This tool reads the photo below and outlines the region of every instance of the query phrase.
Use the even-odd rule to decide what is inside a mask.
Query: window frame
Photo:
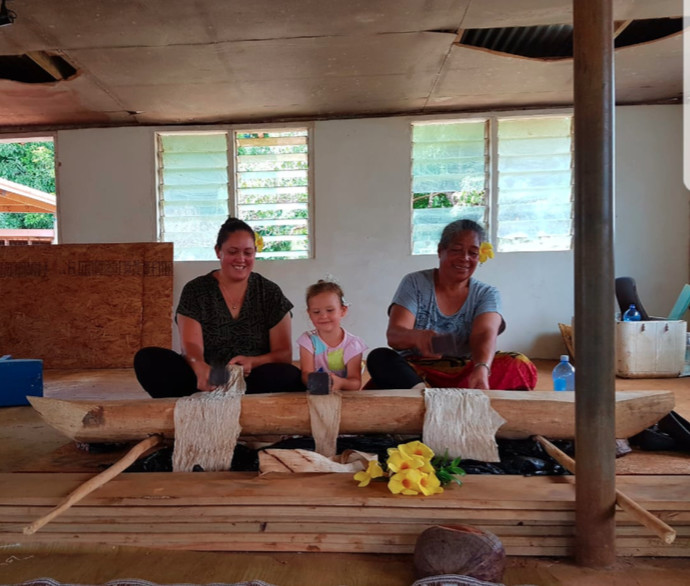
[[[413,129],[415,124],[432,124],[477,121],[485,121],[488,126],[487,137],[488,142],[485,183],[487,191],[485,198],[486,206],[485,217],[487,238],[497,249],[498,235],[499,182],[498,163],[498,120],[538,118],[571,117],[571,240],[569,249],[547,250],[539,251],[529,250],[498,251],[504,253],[563,252],[573,251],[574,245],[574,208],[575,204],[574,141],[574,108],[555,108],[524,111],[506,110],[422,116],[409,118],[410,170],[409,228],[410,232],[409,245],[410,256],[429,256],[437,253],[415,254],[413,236],[414,222],[413,195]]]
[[[159,136],[168,135],[218,134],[224,132],[226,141],[227,164],[228,216],[237,217],[238,212],[237,183],[237,151],[236,134],[246,132],[288,131],[292,129],[303,129],[307,131],[307,157],[308,165],[307,176],[308,180],[307,193],[308,197],[307,206],[307,249],[305,258],[281,259],[261,258],[257,256],[256,261],[275,262],[310,260],[315,258],[314,227],[314,200],[315,196],[314,165],[314,121],[270,124],[266,123],[255,124],[247,123],[240,124],[186,127],[183,131],[177,127],[169,127],[159,128],[154,131],[155,174],[156,227],[157,242],[164,242],[164,217],[162,213],[161,183],[162,179],[161,171],[161,152],[159,148]],[[184,262],[208,262],[214,259],[189,260]]]

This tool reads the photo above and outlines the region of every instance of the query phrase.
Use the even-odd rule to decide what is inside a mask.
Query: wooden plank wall
[[[3,316],[0,322],[0,354],[10,354],[15,358],[38,358],[44,360],[44,369],[131,368],[134,353],[141,347],[151,345],[170,347],[172,343],[173,247],[172,243],[118,243],[114,244],[68,244],[40,247],[0,247],[0,296]]]

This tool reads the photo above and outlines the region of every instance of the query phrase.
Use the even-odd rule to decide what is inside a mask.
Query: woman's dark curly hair
[[[253,240],[255,239],[255,232],[246,222],[234,217],[228,217],[228,218],[221,227],[218,233],[217,239],[215,247],[216,251],[220,250],[223,244],[231,234],[237,231],[246,231],[251,235]]]

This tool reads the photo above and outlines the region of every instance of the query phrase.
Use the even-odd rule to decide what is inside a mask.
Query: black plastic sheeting
[[[546,453],[540,444],[533,440],[497,440],[499,450],[500,462],[490,463],[473,460],[461,460],[460,467],[468,474],[493,474],[535,476],[558,475],[569,474],[565,469]],[[382,463],[386,461],[388,448],[420,438],[401,438],[389,435],[383,436],[342,436],[338,438],[337,447],[338,453],[350,449],[377,454]],[[140,460],[127,469],[127,472],[155,472],[172,471],[172,447],[166,447]],[[232,471],[258,471],[258,451],[239,443],[236,447],[231,467]],[[312,437],[292,437],[271,445],[270,449],[299,449],[314,450],[314,442]],[[570,441],[553,441],[551,442],[568,455],[574,458],[574,443]]]
[[[468,474],[493,474],[535,476],[563,475],[569,473],[549,455],[536,440],[513,440],[497,439],[500,462],[492,463],[473,460],[461,460],[460,467]],[[624,446],[616,445],[617,457],[630,452],[630,446],[646,451],[679,451],[690,452],[690,423],[673,410],[657,423],[629,439],[629,444],[623,440]],[[340,436],[337,441],[337,452],[340,453],[348,449],[377,454],[381,464],[386,463],[387,449],[419,438],[390,435]],[[138,461],[128,468],[126,472],[161,472],[172,471],[172,447],[165,447]],[[238,442],[234,454],[230,470],[237,471],[258,471],[259,462],[258,451]],[[315,449],[313,437],[290,437],[267,447],[274,449]],[[83,449],[92,453],[104,453],[122,450],[126,446],[122,444],[77,444]],[[575,458],[574,442],[569,440],[551,440],[553,444],[569,456]]]

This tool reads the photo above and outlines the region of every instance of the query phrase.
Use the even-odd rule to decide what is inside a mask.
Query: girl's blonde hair
[[[344,297],[343,291],[339,284],[333,281],[330,281],[321,279],[316,283],[311,285],[307,288],[306,295],[306,304],[309,305],[309,300],[314,297],[322,293],[335,293],[338,297],[342,306],[347,306]]]

